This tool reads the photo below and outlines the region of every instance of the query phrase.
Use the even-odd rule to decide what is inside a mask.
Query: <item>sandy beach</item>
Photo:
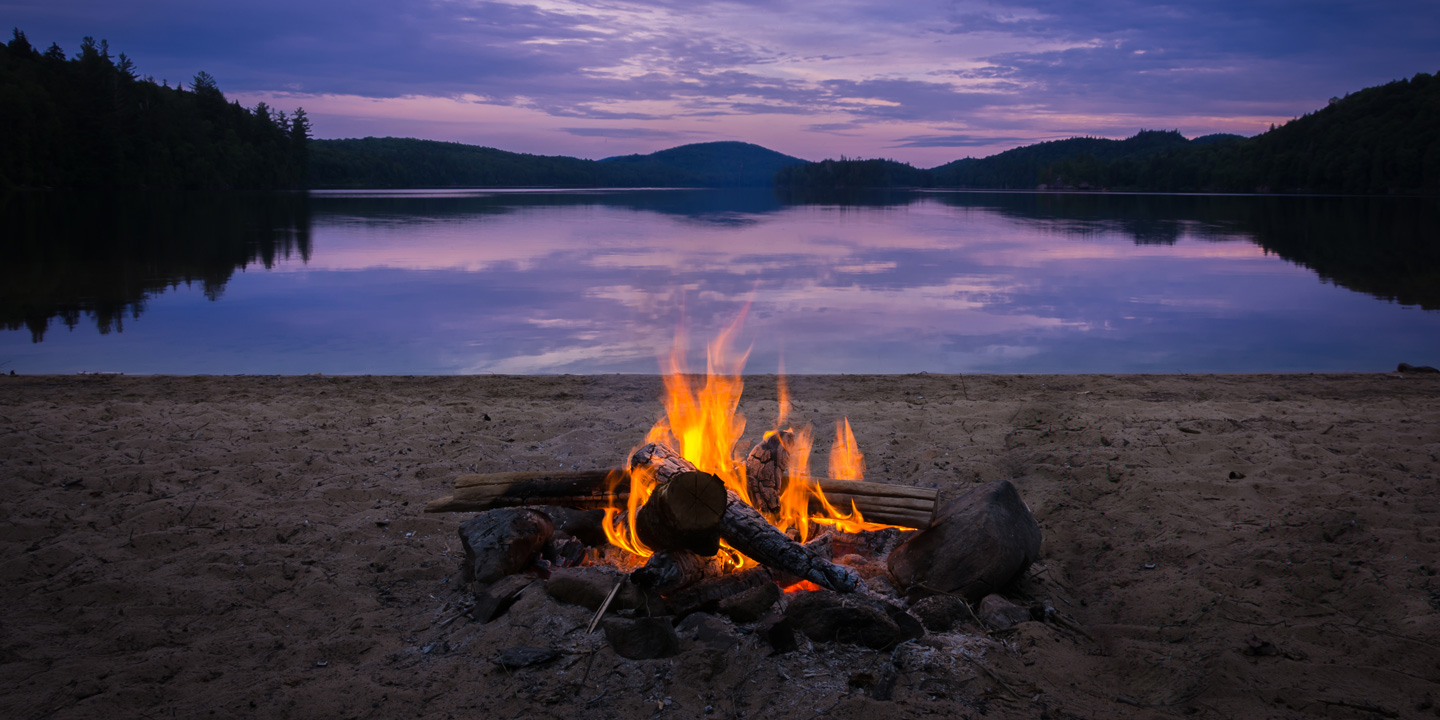
[[[977,483],[1012,478],[1045,532],[1043,555],[1013,592],[1051,601],[1075,626],[1030,621],[1002,634],[971,627],[882,652],[819,642],[777,656],[750,634],[725,651],[697,641],[669,660],[627,661],[583,630],[591,612],[533,593],[489,625],[462,618],[457,527],[468,516],[421,513],[464,472],[606,467],[618,464],[660,414],[658,376],[321,377],[0,377],[0,579],[0,716],[9,718],[184,717],[324,718],[571,717],[859,718],[896,717],[1440,717],[1440,375],[947,376],[923,375],[790,377],[796,421],[813,423],[820,438],[848,416],[874,481],[940,488],[944,500]],[[491,662],[497,652],[536,637],[558,640],[564,655],[547,665],[508,671]],[[769,427],[775,412],[775,379],[746,378],[747,442]],[[856,679],[882,661],[900,669],[891,700],[872,699]]]

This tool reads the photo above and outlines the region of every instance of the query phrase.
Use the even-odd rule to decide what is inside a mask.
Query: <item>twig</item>
[[[625,580],[622,575],[617,581],[590,621],[585,634],[589,635],[594,632],[600,620],[616,596]]]

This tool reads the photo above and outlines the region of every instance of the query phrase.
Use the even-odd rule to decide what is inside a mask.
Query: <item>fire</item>
[[[742,372],[750,351],[736,353],[731,348],[745,316],[744,310],[707,348],[707,366],[704,378],[687,373],[684,337],[679,333],[669,358],[661,362],[664,370],[664,415],[654,424],[642,444],[656,442],[670,446],[699,469],[720,477],[727,488],[751,505],[740,443],[747,419],[737,411],[743,387]],[[809,426],[782,429],[791,410],[790,395],[782,373],[777,382],[779,408],[773,429],[764,435],[765,441],[777,434],[789,456],[787,475],[782,485],[779,515],[767,519],[803,542],[810,538],[814,524],[826,524],[844,532],[899,527],[867,522],[852,503],[848,513],[834,507],[809,473],[809,460],[813,442]],[[639,541],[633,520],[657,484],[652,469],[630,467],[629,459],[639,447],[627,454],[625,470],[611,475],[612,490],[628,477],[630,490],[623,508],[614,503],[606,511],[604,527],[611,544],[642,557],[650,557],[654,552]],[[863,480],[865,464],[847,418],[838,422],[829,462],[829,474],[835,479]],[[723,542],[721,550],[736,569],[752,562]],[[818,515],[811,511],[813,497],[822,510]]]

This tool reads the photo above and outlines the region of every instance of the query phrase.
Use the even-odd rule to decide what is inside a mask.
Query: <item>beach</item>
[[[1249,375],[835,375],[788,377],[794,424],[810,423],[827,443],[835,421],[848,416],[873,481],[939,488],[942,502],[979,483],[1009,478],[1041,524],[1044,551],[1014,593],[1051,603],[1067,623],[1029,622],[1000,634],[974,627],[881,652],[819,642],[779,655],[743,632],[728,649],[695,640],[675,658],[627,661],[583,630],[592,613],[536,593],[488,625],[464,618],[457,526],[470,515],[421,512],[464,473],[599,468],[619,465],[661,413],[658,376],[70,376],[0,377],[0,579],[0,715],[11,718],[178,717],[840,717],[1410,717],[1440,715],[1440,376],[1386,373]],[[776,379],[746,377],[747,444],[771,427],[776,413]],[[560,646],[561,658],[543,665],[507,671],[492,661],[498,651],[536,637]],[[862,678],[880,663],[898,672],[890,699],[873,698]]]

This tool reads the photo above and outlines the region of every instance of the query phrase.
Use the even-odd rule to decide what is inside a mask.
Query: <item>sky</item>
[[[208,71],[230,99],[284,109],[305,108],[317,138],[396,136],[462,142],[527,153],[599,158],[718,140],[744,140],[811,161],[836,156],[893,158],[926,168],[1036,142],[1083,135],[1123,139],[1142,129],[1175,129],[1190,137],[1220,132],[1251,135],[1325,105],[1329,98],[1423,72],[1440,72],[1440,3],[1435,0],[1098,0],[1086,3],[1034,0],[1020,2],[827,0],[762,1],[642,0],[0,0],[0,18],[42,48],[54,42],[73,55],[85,35],[108,40],[112,54],[127,53],[141,73],[173,84]]]

